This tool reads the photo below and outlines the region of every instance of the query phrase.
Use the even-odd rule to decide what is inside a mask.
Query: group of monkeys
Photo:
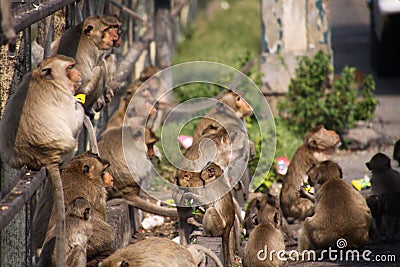
[[[138,181],[145,178],[149,171],[142,167],[159,153],[154,145],[158,140],[150,128],[141,127],[157,116],[157,96],[160,84],[145,83],[158,69],[146,68],[140,79],[128,87],[118,109],[110,119],[98,142],[93,131],[90,137],[92,151],[74,157],[79,135],[83,126],[94,131],[89,118],[109,102],[120,85],[115,80],[116,61],[111,49],[122,44],[122,22],[115,16],[105,15],[87,18],[80,24],[66,31],[52,47],[55,55],[47,58],[31,73],[26,75],[7,103],[0,125],[0,147],[1,159],[13,168],[19,169],[26,164],[31,171],[46,167],[49,178],[35,212],[32,234],[32,246],[39,251],[37,266],[99,266],[191,266],[205,266],[205,253],[219,266],[227,266],[234,261],[235,250],[240,253],[240,229],[243,224],[249,238],[242,253],[244,266],[278,266],[287,264],[274,256],[261,262],[257,253],[267,246],[271,250],[285,250],[285,242],[295,243],[295,234],[288,230],[287,218],[304,222],[298,238],[298,251],[334,247],[338,238],[346,238],[349,248],[359,248],[367,243],[371,232],[387,236],[398,231],[398,205],[400,186],[400,176],[390,168],[390,158],[382,154],[375,155],[367,165],[372,171],[372,195],[365,200],[360,193],[343,180],[342,171],[338,164],[329,160],[340,144],[340,138],[336,133],[319,126],[309,131],[294,156],[283,180],[280,196],[264,195],[251,200],[243,220],[232,190],[244,172],[234,167],[252,159],[254,146],[248,139],[243,120],[252,115],[252,109],[238,91],[226,90],[218,98],[220,102],[195,127],[193,145],[183,152],[186,160],[177,170],[172,182],[174,186],[173,195],[177,208],[159,206],[142,198]],[[106,222],[106,200],[116,203],[122,202],[151,213],[180,218],[180,245],[166,238],[151,238],[115,251],[114,229]],[[223,238],[223,265],[209,249],[189,243],[197,227],[202,228],[204,234]],[[134,172],[127,166],[123,150],[123,135],[128,137],[129,146],[134,156]],[[192,204],[206,208],[203,214],[192,214]],[[317,193],[313,196],[302,187],[307,180]],[[84,101],[76,99],[77,94],[85,94]],[[372,216],[377,226],[371,227]]]

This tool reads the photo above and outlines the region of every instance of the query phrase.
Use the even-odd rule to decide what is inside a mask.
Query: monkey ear
[[[251,216],[251,220],[252,224],[256,226],[257,225],[259,224],[258,215],[257,214],[253,214],[255,215]]]
[[[343,178],[343,172],[341,167],[339,165],[338,167],[339,177],[342,178]]]
[[[86,35],[90,35],[91,30],[95,27],[91,24],[89,24],[87,25],[86,26],[83,30],[84,34]]]
[[[275,226],[278,227],[279,227],[280,223],[280,214],[277,210],[276,212],[273,219],[274,221]]]
[[[259,210],[261,209],[261,202],[259,198],[257,198],[256,201],[255,205],[258,211]]]
[[[315,139],[314,141],[314,138],[312,138],[308,141],[307,146],[309,148],[315,148],[317,147],[317,143]]]
[[[41,70],[41,77],[48,80],[53,80],[52,71],[53,70],[49,67],[43,67]]]
[[[86,164],[83,166],[83,172],[86,176],[90,171],[90,166]]]

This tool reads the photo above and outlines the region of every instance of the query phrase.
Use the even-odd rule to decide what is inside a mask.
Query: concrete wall
[[[288,86],[296,68],[297,64],[296,56],[305,55],[313,55],[316,51],[321,50],[330,53],[331,49],[330,35],[330,31],[328,23],[328,12],[329,0],[261,0],[261,43],[262,49],[261,54],[260,69],[264,73],[263,80],[263,90],[266,95],[282,95],[288,91]]]

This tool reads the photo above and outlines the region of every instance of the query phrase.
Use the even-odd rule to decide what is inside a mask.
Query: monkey
[[[103,89],[103,83],[100,81],[105,74],[102,67],[99,65],[99,61],[106,52],[106,51],[111,49],[114,44],[114,42],[118,37],[111,28],[110,26],[103,24],[98,16],[92,16],[85,19],[84,22],[64,32],[60,39],[60,42],[57,50],[57,54],[63,54],[75,58],[77,63],[76,66],[78,70],[82,73],[82,83],[76,92],[79,94],[86,94],[86,99],[84,105],[86,114],[90,115],[93,113],[92,108],[98,98],[102,95]]]
[[[76,101],[74,93],[80,84],[81,80],[80,72],[75,68],[75,59],[59,55],[44,60],[41,65],[30,74],[27,74],[7,103],[2,120],[0,122],[0,150],[2,160],[13,168],[20,169],[25,163],[29,169],[36,170],[46,166],[52,186],[53,207],[56,213],[57,230],[56,235],[56,253],[57,261],[61,266],[65,260],[65,216],[63,192],[60,175],[60,168],[72,158],[77,143],[77,139],[82,127],[84,118],[84,112],[81,104]]]
[[[383,194],[390,193],[400,192],[400,173],[395,170],[391,168],[391,163],[390,158],[386,155],[382,153],[377,153],[372,157],[370,161],[366,163],[367,168],[372,172],[371,181],[371,190],[372,194],[377,195]]]
[[[86,259],[86,248],[88,240],[90,239],[93,231],[91,220],[91,205],[85,198],[79,197],[69,203],[66,207],[66,233],[67,239],[66,262],[66,266],[71,267],[85,267],[87,262]],[[46,236],[45,244],[42,250],[41,256],[37,265],[38,267],[43,266],[56,266],[54,255],[54,240],[55,224],[49,230]]]
[[[367,197],[367,203],[371,210],[376,226],[376,232],[378,241],[395,237],[398,232],[399,226],[399,220],[400,214],[395,212],[399,208],[397,203],[400,199],[400,174],[395,170],[391,168],[391,162],[389,157],[382,153],[376,153],[366,165],[372,174],[371,179],[371,195]]]
[[[201,206],[205,204],[206,211],[202,219],[203,234],[216,237],[222,237],[224,260],[224,264],[227,266],[232,259],[233,255],[233,248],[230,248],[229,243],[230,234],[235,220],[235,207],[233,201],[232,195],[222,175],[223,173],[222,168],[213,162],[209,162],[199,173],[191,172],[190,171],[191,177],[186,177],[188,173],[187,171],[177,170],[175,177],[177,183],[199,183],[206,185],[214,183],[212,187],[210,187],[205,191],[205,195],[197,196],[187,193],[187,196],[193,196],[194,200],[198,201]],[[186,244],[189,242],[187,234],[193,229],[185,225],[181,224],[180,227],[181,243]],[[178,212],[180,215],[180,223],[182,219],[187,221],[189,217],[187,213],[187,207],[178,207]],[[209,203],[218,192],[222,197],[211,203]],[[189,191],[196,194],[196,191]],[[184,235],[186,240],[182,239]],[[194,178],[194,182],[190,180]],[[226,194],[220,194],[227,192]]]
[[[325,129],[325,126],[320,125],[306,133],[303,143],[296,151],[292,159],[282,183],[282,188],[280,194],[280,204],[284,217],[290,217],[297,221],[302,221],[307,217],[312,215],[314,211],[314,202],[306,198],[302,198],[298,196],[298,192],[303,184],[306,180],[306,171],[312,167],[315,163],[329,159],[340,145],[340,138],[334,131]]]
[[[106,126],[106,130],[113,127],[118,127],[116,128],[123,126],[124,120],[125,115],[129,106],[130,101],[142,84],[142,82],[136,81],[129,85],[125,91],[124,95],[125,96],[121,97],[118,109],[114,112],[108,121]]]
[[[105,221],[106,217],[106,200],[107,196],[106,187],[113,186],[113,178],[108,171],[110,165],[108,161],[90,152],[86,152],[74,158],[62,172],[62,176],[65,193],[65,199],[67,200],[82,196],[89,200],[93,208],[93,214],[92,223],[94,227],[92,236],[89,240],[87,251],[88,266],[96,266],[99,260],[111,254],[114,250],[113,244],[114,242],[114,229]],[[75,190],[78,183],[84,190]],[[81,175],[76,175],[81,172]]]
[[[378,242],[386,240],[395,240],[398,236],[399,231],[400,227],[399,223],[400,221],[400,211],[399,207],[400,199],[400,191],[395,193],[391,193],[379,195],[372,195],[368,196],[366,200],[371,212],[375,224],[373,229],[371,231],[377,236],[374,236]]]
[[[145,166],[149,166],[149,161],[144,143],[144,133],[139,130],[135,131],[133,127],[127,126],[116,128],[111,128],[103,133],[99,141],[99,150],[102,156],[109,159],[111,165],[108,170],[114,179],[114,186],[108,190],[108,199],[124,198],[128,204],[135,207],[151,213],[164,216],[177,217],[177,213],[176,209],[172,208],[161,207],[154,204],[143,199],[139,196],[140,191],[140,187],[133,176],[135,174],[137,179],[144,179],[150,174],[150,170]],[[122,136],[124,131],[124,138],[128,138],[130,149],[134,154],[135,173],[131,173],[127,165],[123,151]]]
[[[98,155],[90,152],[85,152],[72,160],[62,172],[62,178],[65,195],[65,202],[79,197],[83,197],[88,200],[92,207],[93,213],[92,217],[93,233],[88,243],[87,252],[87,258],[88,266],[97,266],[98,262],[114,252],[114,248],[115,236],[113,227],[106,223],[106,204],[107,194],[106,187],[112,186],[114,181],[113,177],[109,172],[110,165],[109,161],[99,157]],[[81,189],[77,191],[77,184]]]
[[[104,267],[109,267],[120,266],[127,267],[131,266],[143,267],[147,266],[162,267],[192,267],[199,266],[205,258],[200,256],[198,251],[205,252],[216,264],[219,267],[223,266],[216,255],[211,251],[199,245],[192,244],[187,247],[181,245],[167,238],[153,237],[148,238],[118,250],[112,255],[105,259],[99,266]]]
[[[229,244],[229,240],[232,228],[234,223],[235,217],[235,209],[233,199],[231,192],[228,193],[213,203],[207,206],[202,222],[203,229],[205,234],[210,235],[215,237],[220,235],[222,238],[222,242],[224,258],[224,263],[226,267],[233,260],[233,248],[230,248]],[[216,180],[215,183],[219,183],[220,180]],[[218,188],[218,185],[215,187]]]
[[[254,224],[254,220],[257,215],[258,211],[256,203],[260,202],[265,202],[278,210],[280,214],[279,218],[280,220],[279,224],[279,229],[284,236],[285,242],[289,245],[297,244],[295,238],[293,231],[290,231],[288,224],[281,211],[278,197],[269,193],[267,194],[261,194],[253,199],[248,203],[244,219],[243,226],[246,229],[245,236],[249,236],[254,229],[256,225]]]
[[[111,117],[106,126],[106,130],[115,127],[120,127],[124,125],[124,123],[129,125],[133,127],[140,127],[146,125],[146,121],[150,118],[156,115],[157,111],[156,105],[154,104],[155,100],[147,88],[141,88],[142,83],[137,81],[128,86],[128,87],[123,98],[121,99],[119,107],[114,113]],[[133,101],[131,104],[131,100]]]
[[[337,239],[344,238],[347,242],[346,248],[359,248],[363,246],[368,242],[371,219],[371,213],[363,196],[347,182],[343,180],[342,171],[341,167],[333,161],[328,160],[316,164],[308,170],[307,174],[309,178],[309,182],[311,186],[320,185],[316,187],[315,206],[314,216],[306,218],[301,230],[298,247],[299,252],[310,249],[314,250],[323,249],[336,246]]]
[[[103,91],[103,95],[99,97],[93,107],[95,111],[100,111],[106,103],[110,103],[115,93],[119,91],[123,83],[120,83],[115,80],[115,76],[117,69],[117,59],[115,55],[109,50],[103,58],[100,64],[102,71],[106,74],[102,76],[102,80],[100,82],[104,87]],[[117,15],[107,15],[107,14],[99,17],[100,22],[109,27],[107,31],[110,35],[113,41],[113,47],[117,48],[121,46],[123,41],[122,36],[123,32],[122,27],[123,23]]]
[[[246,132],[246,128],[244,122],[245,119],[253,114],[252,108],[240,94],[232,90],[225,90],[223,94],[219,98],[220,102],[203,117],[198,123],[195,128],[193,136],[194,142],[199,139],[204,130],[210,126],[215,128],[229,124],[235,124],[240,127]],[[249,170],[246,169],[237,185],[236,184],[234,194],[236,200],[243,204],[246,199],[247,199],[250,180]],[[248,140],[249,148],[245,153],[249,153],[249,161],[254,160],[256,155],[254,143]]]
[[[257,210],[257,214],[252,218],[253,222],[256,226],[250,234],[248,241],[245,246],[245,249],[243,261],[243,266],[255,267],[258,266],[286,266],[288,262],[280,261],[278,257],[278,253],[285,250],[284,236],[279,229],[279,225],[281,221],[280,217],[280,213],[278,209],[268,204],[268,198],[264,197],[262,198],[255,198],[255,206]],[[271,251],[277,252],[271,256]],[[259,252],[263,250],[263,254]]]
[[[252,109],[250,105],[244,100],[244,98],[237,93],[231,90],[227,90],[219,97],[220,103],[217,104],[217,107],[211,110],[198,123],[195,128],[193,137],[194,141],[198,140],[205,128],[209,127],[211,125],[215,127],[220,127],[222,122],[223,124],[230,123],[234,123],[239,124],[237,120],[243,120],[248,117],[252,116]]]
[[[114,250],[113,244],[115,236],[112,226],[105,222],[106,216],[106,202],[107,192],[105,188],[113,185],[113,177],[108,173],[109,162],[95,154],[89,151],[73,158],[66,167],[62,169],[61,176],[64,192],[64,197],[65,203],[69,203],[75,199],[80,198],[84,198],[90,203],[92,216],[91,221],[93,228],[93,233],[88,243],[87,252],[88,265],[97,266],[98,259],[110,255]],[[43,197],[39,202],[38,213],[35,213],[34,220],[35,227],[32,234],[34,236],[33,245],[34,249],[41,247],[40,236],[48,229],[54,228],[54,211],[50,218],[49,222],[43,220],[44,216],[49,209],[49,200],[47,192],[49,187],[45,186]]]

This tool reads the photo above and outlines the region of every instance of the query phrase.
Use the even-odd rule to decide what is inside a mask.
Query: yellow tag
[[[79,94],[75,95],[75,97],[79,103],[80,102],[82,104],[84,104],[86,100],[86,95],[84,94]]]

